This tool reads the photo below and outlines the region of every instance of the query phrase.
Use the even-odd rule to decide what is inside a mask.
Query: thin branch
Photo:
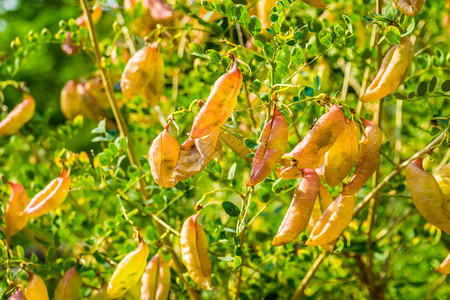
[[[301,299],[304,295],[304,291],[306,287],[309,282],[313,277],[324,260],[327,255],[327,252],[323,251],[316,259],[311,267],[306,274],[302,281],[300,285],[297,289],[294,294],[291,298],[291,300]]]

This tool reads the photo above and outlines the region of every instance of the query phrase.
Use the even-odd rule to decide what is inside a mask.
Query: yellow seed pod
[[[182,260],[187,269],[190,276],[196,284],[197,283],[202,289],[211,290],[211,280],[212,264],[208,252],[207,238],[202,228],[197,222],[198,214],[195,214],[186,219],[182,227],[180,235],[181,253]]]
[[[435,178],[445,197],[447,201],[450,201],[450,162],[439,169],[434,175]]]
[[[170,285],[171,281],[169,264],[162,256],[157,253],[149,262],[142,277],[141,293],[140,298],[142,300],[165,300],[169,297]]]
[[[138,282],[142,275],[145,269],[147,262],[147,258],[149,254],[149,249],[145,242],[141,241],[138,246],[136,250],[133,251],[126,255],[118,265],[111,278],[108,284],[107,291],[108,298],[113,299],[118,298],[123,295],[134,285]]]
[[[0,123],[0,137],[7,136],[11,135],[15,133],[25,124],[33,117],[35,109],[35,100],[31,95],[27,94],[24,98],[22,102],[15,107]]]
[[[325,9],[327,7],[326,3],[322,0],[301,0],[306,3],[307,3],[307,4],[317,8],[320,9]]]
[[[450,252],[449,254],[446,258],[436,269],[436,271],[442,274],[450,274]]]
[[[25,299],[30,300],[47,300],[49,299],[48,294],[48,292],[45,284],[41,277],[37,275],[27,271],[29,277],[29,281],[28,285],[23,292],[25,295]]]
[[[76,270],[75,266],[74,266],[68,270],[60,280],[55,290],[55,295],[54,293],[55,300],[79,300],[79,292],[81,289],[82,284],[80,275]]]
[[[25,209],[29,202],[28,196],[23,186],[19,184],[10,182],[12,190],[11,195],[6,206],[5,214],[5,218],[6,232],[8,243],[12,236],[23,229],[26,225],[29,219],[29,218],[20,214]]]

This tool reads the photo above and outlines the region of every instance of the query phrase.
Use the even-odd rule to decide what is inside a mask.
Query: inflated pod
[[[365,185],[367,181],[377,169],[380,163],[380,156],[379,151],[382,141],[382,133],[377,124],[367,120],[361,119],[364,127],[364,133],[360,143],[360,153],[353,176],[348,184],[344,184],[342,194],[351,195],[355,194]]]
[[[181,253],[182,260],[187,269],[190,276],[196,284],[198,284],[202,289],[211,290],[211,280],[212,264],[208,252],[207,238],[201,226],[197,223],[198,214],[195,214],[186,219],[183,224],[180,235]]]
[[[21,214],[21,213],[27,206],[29,202],[28,196],[23,186],[17,183],[12,183],[11,181],[10,185],[13,190],[6,206],[5,215],[6,234],[8,242],[12,236],[23,229],[26,225],[29,219],[28,217]]]
[[[277,0],[261,0],[257,2],[257,16],[258,18],[261,22],[261,33],[267,36],[271,36],[270,35],[266,30],[266,29],[271,27],[270,13],[271,15],[272,13],[272,9],[276,4]]]
[[[445,197],[447,201],[450,201],[450,162],[439,169],[434,175],[435,178]]]
[[[409,38],[405,36],[402,38],[400,43],[394,46],[386,53],[379,71],[371,84],[359,100],[365,102],[370,102],[379,100],[393,93],[405,80],[408,74],[414,59],[414,47]]]
[[[233,59],[229,72],[221,76],[215,83],[209,96],[194,121],[190,135],[191,139],[196,139],[204,137],[215,131],[219,130],[221,125],[223,125],[230,116],[236,106],[237,100],[242,84],[243,78],[241,73],[237,67],[236,63]]]
[[[69,192],[71,182],[69,172],[68,170],[63,170],[60,176],[52,181],[41,191],[35,195],[22,213],[23,216],[32,217],[38,217],[43,215],[57,208],[63,203],[67,196]]]
[[[29,281],[28,285],[23,292],[26,300],[49,300],[47,288],[44,282],[41,277],[37,275],[27,271],[29,277]]]
[[[218,139],[220,128],[218,128],[205,136],[196,139],[190,138],[187,139],[180,148],[179,157],[171,179],[177,182],[188,178],[197,174],[204,169],[214,156]]]
[[[420,158],[410,163],[406,168],[406,180],[414,203],[420,214],[429,222],[444,231],[445,233],[450,234],[450,200],[446,199],[444,194],[440,188],[434,176],[424,170],[422,166],[422,159]]]
[[[169,263],[161,256],[157,253],[148,263],[141,280],[142,282],[140,300],[163,300],[168,299],[170,289],[170,285],[171,281]]]
[[[261,143],[256,152],[253,161],[251,175],[246,184],[248,186],[253,186],[265,179],[275,167],[284,153],[288,138],[288,124],[283,114],[274,107],[273,117],[264,127],[261,137]]]
[[[310,235],[309,239],[307,240],[306,245],[311,246],[320,246],[331,243],[336,240],[347,227],[351,221],[355,204],[355,195],[342,195],[342,194],[337,197],[325,211],[316,224]]]
[[[345,118],[343,112],[338,106],[333,104],[329,112],[321,116],[299,144],[289,153],[284,155],[294,158],[296,161],[297,168],[309,168],[314,169],[320,166],[324,162],[325,154],[333,145],[345,127]],[[291,159],[283,159],[282,162],[284,166],[291,166]]]
[[[15,133],[25,124],[33,117],[35,110],[35,102],[34,98],[30,95],[26,94],[22,102],[16,106],[14,108],[0,123],[0,137],[7,136],[11,135]]]
[[[303,175],[296,189],[290,206],[284,217],[276,235],[271,245],[278,246],[286,245],[296,238],[299,234],[307,228],[318,192],[320,187],[320,179],[313,169],[304,168],[303,171]]]
[[[76,266],[74,266],[68,270],[59,281],[54,293],[55,300],[75,300],[80,299],[79,295],[82,285],[81,278],[79,274],[76,270]]]
[[[8,298],[8,300],[26,300],[24,293],[19,289],[17,289],[17,290],[13,295]]]
[[[450,274],[450,252],[449,254],[446,258],[436,269],[436,271],[442,274]]]
[[[416,15],[421,9],[424,4],[425,0],[393,0],[393,2],[398,9],[399,11],[408,16],[412,17]]]
[[[293,165],[287,166],[282,166],[276,170],[276,173],[279,178],[284,178],[287,180],[292,179],[296,179],[302,177],[302,173],[301,169],[294,164]]]
[[[219,136],[220,138],[225,144],[227,146],[231,149],[242,158],[246,160],[252,162],[251,158],[247,156],[249,154],[253,152],[245,145],[245,144],[242,139],[239,138],[234,135],[227,132],[228,131],[221,130]]]
[[[322,0],[301,0],[306,3],[307,3],[307,4],[317,8],[320,9],[325,9],[327,7],[326,3]]]
[[[176,139],[169,133],[168,128],[168,124],[165,129],[154,139],[148,153],[151,170],[152,175],[156,183],[164,187],[171,187],[175,186],[178,181],[172,180],[172,175],[174,171],[179,157],[180,147]]]
[[[147,263],[147,258],[149,254],[149,249],[144,241],[140,241],[138,247],[133,251],[127,254],[118,265],[111,278],[108,284],[107,290],[107,294],[109,299],[114,299],[118,298],[123,295],[132,287],[138,282],[145,270]]]
[[[326,180],[329,186],[334,187],[341,183],[341,182],[352,170],[358,158],[358,145],[360,134],[358,125],[352,119],[345,118],[345,127],[341,134],[330,149],[325,155],[324,170]]]

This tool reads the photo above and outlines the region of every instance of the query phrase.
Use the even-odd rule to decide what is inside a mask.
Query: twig
[[[304,296],[304,291],[307,285],[312,278],[315,274],[327,255],[327,254],[324,250],[316,259],[304,277],[300,285],[297,289],[294,294],[291,298],[291,300],[294,300],[299,299]]]
[[[436,282],[436,284],[431,291],[427,294],[426,299],[426,300],[430,300],[434,299],[433,296],[441,286],[445,283],[447,276],[447,274],[442,274]]]

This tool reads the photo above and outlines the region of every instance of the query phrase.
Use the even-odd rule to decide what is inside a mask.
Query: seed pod
[[[364,134],[359,145],[361,150],[354,173],[349,183],[349,184],[343,186],[342,194],[349,195],[355,194],[362,188],[378,167],[380,162],[380,158],[379,149],[382,142],[382,133],[379,127],[374,123],[367,120],[361,119],[364,127]]]
[[[180,235],[181,253],[182,260],[187,269],[190,276],[196,284],[197,283],[202,289],[211,290],[211,278],[212,266],[207,247],[207,239],[202,227],[197,223],[198,214],[195,214],[186,219],[182,227]]]
[[[358,158],[358,143],[360,134],[359,129],[355,122],[353,120],[346,118],[345,121],[345,128],[325,156],[325,160],[324,164],[325,168],[325,177],[329,186],[334,187],[338,185],[352,170]]]
[[[123,94],[126,99],[131,99],[140,94],[155,78],[156,67],[160,66],[160,55],[157,50],[158,43],[153,43],[141,49],[133,55],[127,63],[121,78],[121,89]]]
[[[154,179],[157,184],[166,187],[173,187],[178,182],[171,179],[174,170],[178,160],[179,156],[180,147],[178,143],[174,137],[168,132],[168,124],[163,132],[162,132],[156,137],[151,146],[149,152],[149,161],[152,175]]]
[[[270,28],[271,26],[270,14],[272,14],[272,9],[276,4],[277,0],[261,0],[257,2],[257,16],[260,21],[262,26],[261,33],[267,36],[271,36],[270,35],[266,30],[266,28]]]
[[[243,77],[237,66],[235,61],[233,59],[231,67],[228,73],[223,75],[216,81],[210,94],[204,105],[195,119],[189,136],[193,139],[197,139],[205,136],[219,129],[220,126],[224,124],[229,117],[236,106],[237,100],[242,84]]]
[[[118,265],[111,278],[108,284],[107,291],[108,298],[113,299],[118,298],[123,295],[134,285],[138,282],[142,275],[145,269],[149,252],[149,248],[144,241],[140,241],[140,242],[136,250],[133,251],[126,255]]]
[[[345,127],[345,120],[344,115],[340,108],[336,105],[333,104],[329,112],[321,116],[299,144],[289,153],[285,154],[287,156],[292,157],[297,160],[297,168],[308,168],[315,169],[323,163],[325,154],[333,145]],[[281,161],[286,166],[290,165],[290,159],[285,159]]]
[[[30,300],[47,300],[49,299],[48,294],[48,292],[45,284],[41,277],[37,275],[27,271],[29,277],[29,281],[28,285],[23,292],[25,296],[25,299]]]
[[[298,185],[295,191],[293,199],[289,208],[285,215],[283,220],[273,241],[272,245],[277,246],[286,245],[297,237],[301,232],[305,230],[309,222],[316,198],[321,184],[318,176],[314,170],[305,168],[303,171],[303,176]]]
[[[416,15],[421,9],[424,4],[425,0],[393,0],[394,3],[400,12],[408,16],[412,17]]]
[[[251,175],[246,184],[248,186],[253,186],[266,178],[275,167],[284,153],[288,138],[288,124],[283,114],[277,110],[275,105],[272,119],[266,124],[262,132],[261,143],[256,152],[253,161]]]
[[[419,158],[409,164],[406,168],[406,178],[407,184],[410,190],[413,201],[420,214],[429,222],[442,230],[448,234],[450,234],[450,200],[445,199],[445,195],[441,190],[435,178],[429,173],[424,170],[422,166],[422,159]]]
[[[276,170],[276,173],[279,178],[284,178],[287,180],[292,179],[296,179],[302,177],[302,173],[300,168],[297,165],[293,164],[294,165],[286,166],[282,166]]]
[[[142,283],[140,300],[163,300],[168,299],[170,288],[171,279],[170,278],[170,270],[168,262],[161,256],[157,253],[149,262],[142,277]]]
[[[70,180],[69,171],[63,170],[60,177],[57,178],[52,181],[41,191],[33,197],[33,198],[22,213],[22,215],[29,217],[38,217],[43,215],[55,209],[61,205],[66,198],[69,192],[70,186]]]
[[[8,300],[26,300],[24,293],[19,289],[17,289],[16,293],[14,293],[10,298],[9,296]]]
[[[246,156],[251,153],[252,153],[250,149],[246,147],[242,139],[239,138],[223,130],[221,130],[219,136],[222,141],[237,154],[242,158],[246,160],[251,162],[251,158]]]
[[[27,194],[23,186],[19,184],[15,183],[8,183],[11,185],[12,191],[11,195],[6,206],[5,214],[5,218],[6,232],[8,243],[10,242],[10,238],[15,234],[20,231],[25,227],[27,223],[29,218],[20,214],[26,207],[29,203],[29,199]]]
[[[207,135],[197,139],[189,138],[183,144],[180,149],[179,157],[172,176],[172,180],[179,182],[197,174],[204,169],[213,157],[216,149],[216,146],[220,130],[219,128]]]
[[[55,290],[55,300],[75,300],[80,299],[79,294],[82,285],[81,278],[79,274],[76,270],[75,266],[74,266],[68,270],[60,280]]]
[[[310,235],[309,239],[307,240],[306,245],[311,246],[319,246],[331,243],[336,240],[347,227],[351,221],[355,204],[355,195],[342,195],[337,197],[325,211],[316,224]]]
[[[34,98],[30,95],[26,94],[22,102],[16,106],[14,108],[0,123],[0,137],[7,136],[11,135],[15,133],[25,124],[33,117],[35,109],[35,102]]]
[[[450,162],[439,169],[434,175],[435,178],[447,201],[450,201]]]
[[[164,70],[165,66],[164,65],[164,61],[159,51],[156,51],[154,59],[152,63],[152,67],[154,70],[153,78],[144,88],[144,96],[152,107],[158,105],[160,99],[163,94],[164,90],[165,81]]]
[[[368,88],[365,93],[361,96],[359,100],[365,102],[370,102],[379,100],[391,94],[403,83],[407,76],[411,67],[414,57],[414,47],[409,38],[405,36],[402,38],[400,43],[392,47],[386,54],[383,60],[381,67],[372,83]]]
[[[326,3],[322,0],[301,0],[306,3],[307,3],[307,4],[317,8],[320,9],[325,9],[327,7]]]
[[[450,274],[450,252],[449,254],[446,258],[436,269],[437,272],[443,274]]]
[[[162,1],[160,0],[143,0],[142,2],[145,7],[147,8],[154,23],[166,23],[170,21],[174,16],[174,10],[169,6]]]

